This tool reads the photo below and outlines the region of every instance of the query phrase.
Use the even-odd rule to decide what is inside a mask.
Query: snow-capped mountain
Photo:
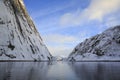
[[[23,0],[0,0],[0,60],[39,60],[37,61],[45,60],[49,60],[51,59],[51,55],[48,50],[46,46],[44,44],[41,37],[40,36],[38,31],[37,31],[35,26],[33,22],[27,12],[24,5]]]
[[[77,61],[94,60],[92,61],[97,60],[120,60],[120,26],[115,26],[117,27],[112,27],[108,29],[102,33],[97,35],[85,40],[86,41],[82,42],[75,47],[75,48],[69,56],[68,59],[70,60]]]

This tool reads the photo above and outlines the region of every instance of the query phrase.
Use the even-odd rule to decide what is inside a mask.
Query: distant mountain
[[[63,59],[63,57],[59,56],[53,56],[52,59],[52,61],[62,61]]]
[[[112,27],[108,29],[102,33],[88,39],[87,39],[83,42],[82,42],[75,47],[75,48],[69,56],[68,59],[69,60],[77,61],[94,60],[92,61],[97,60],[120,60],[120,26],[115,26],[117,27]]]
[[[50,60],[51,58],[52,57],[47,48],[44,44],[41,37],[40,37],[39,33],[36,28],[33,22],[27,12],[24,5],[23,0],[0,0],[0,61],[3,60],[33,60],[37,61],[46,60]]]

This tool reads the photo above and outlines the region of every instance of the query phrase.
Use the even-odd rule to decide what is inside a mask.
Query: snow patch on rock
[[[35,27],[35,26],[33,22],[27,12],[24,5],[23,0],[0,0],[0,60],[34,60],[36,61],[49,60],[51,59],[51,55],[47,48],[43,42],[41,37],[40,37],[39,33]]]
[[[102,33],[97,35],[85,40],[85,41],[77,45],[70,55],[69,55],[68,59],[71,60],[81,61],[82,60],[120,60],[120,26],[115,26],[117,27],[112,27],[108,29]]]

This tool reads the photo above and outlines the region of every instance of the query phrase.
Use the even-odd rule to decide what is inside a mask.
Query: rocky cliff
[[[67,59],[76,61],[89,60],[120,60],[120,26],[115,26],[117,27],[112,27],[108,29],[102,33],[92,37],[88,39],[87,39],[76,46],[75,48],[69,56],[69,58]]]
[[[34,60],[36,61],[49,60],[51,59],[51,55],[48,50],[47,48],[44,44],[42,39],[39,34],[39,33],[36,28],[33,22],[27,12],[24,5],[23,0],[0,0],[0,60]]]

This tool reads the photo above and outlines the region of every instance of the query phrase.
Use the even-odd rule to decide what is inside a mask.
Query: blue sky
[[[29,13],[33,20],[45,43],[53,56],[68,56],[75,46],[79,43],[86,39],[99,33],[112,26],[115,26],[120,24],[120,0],[24,0],[26,6]]]

